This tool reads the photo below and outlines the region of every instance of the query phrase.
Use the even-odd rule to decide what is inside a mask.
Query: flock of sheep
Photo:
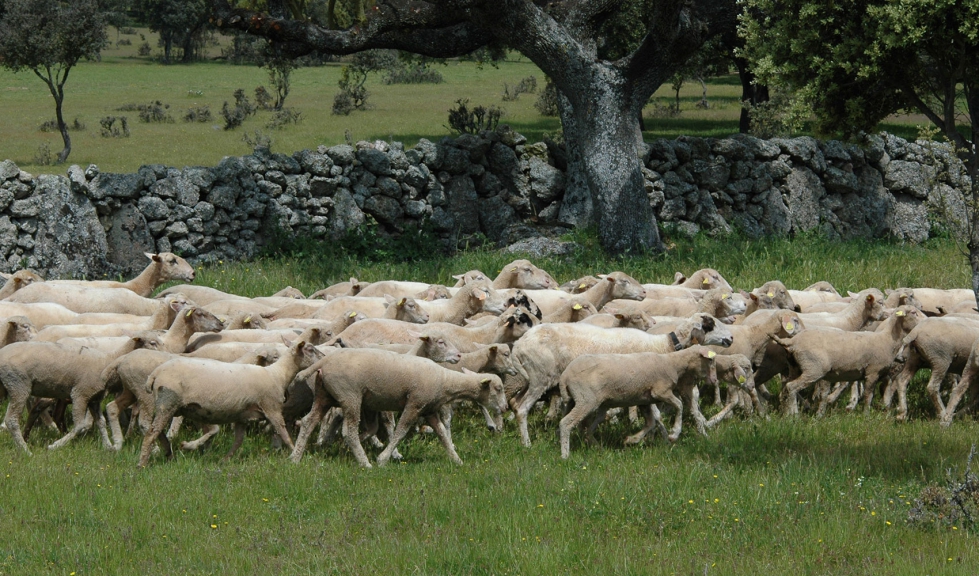
[[[339,431],[360,466],[371,467],[362,440],[381,446],[378,465],[399,457],[398,443],[421,424],[433,429],[453,461],[461,464],[451,436],[452,407],[463,400],[480,405],[490,429],[501,430],[505,411],[512,410],[524,445],[530,445],[527,421],[531,408],[550,395],[550,415],[559,415],[561,457],[568,458],[572,432],[581,427],[586,443],[611,411],[628,407],[631,419],[642,415],[646,424],[625,443],[637,443],[655,429],[671,442],[679,437],[685,408],[702,434],[736,410],[764,413],[773,399],[763,384],[780,374],[783,384],[777,403],[785,414],[797,414],[800,404],[819,414],[849,389],[851,410],[862,398],[868,408],[881,387],[885,408],[898,396],[897,419],[907,418],[906,387],[920,367],[932,369],[927,389],[941,423],[948,426],[967,391],[973,409],[979,396],[979,319],[972,290],[898,289],[885,292],[872,288],[843,297],[824,281],[797,292],[774,280],[750,291],[734,291],[716,270],[704,269],[670,284],[642,284],[622,271],[561,284],[525,259],[508,263],[494,280],[475,270],[455,277],[455,287],[398,281],[339,283],[306,297],[291,287],[269,297],[247,298],[192,284],[179,284],[150,297],[165,282],[194,280],[194,268],[175,254],[159,253],[139,276],[129,281],[45,281],[26,269],[10,275],[0,292],[0,398],[8,401],[4,423],[16,446],[30,453],[26,438],[36,422],[61,428],[64,435],[48,448],[59,448],[95,425],[106,448],[119,451],[125,439],[122,415],[131,408],[130,427],[144,431],[139,466],[148,465],[157,442],[168,459],[183,417],[200,423],[204,435],[180,448],[199,449],[225,424],[235,424],[232,454],[241,446],[249,420],[265,419],[297,463],[318,426],[317,444],[331,440]],[[712,387],[715,404],[721,405],[721,383],[726,384],[726,403],[709,421],[700,413],[699,386]],[[959,376],[945,401],[940,388],[945,378]],[[660,407],[674,412],[670,430],[662,423]],[[64,412],[70,404],[72,428],[65,427]],[[386,428],[386,446],[375,434]],[[295,444],[289,429],[299,424]]]

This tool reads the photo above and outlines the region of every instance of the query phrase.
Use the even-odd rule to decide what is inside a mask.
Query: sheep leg
[[[446,428],[437,414],[427,416],[428,422],[438,436],[449,455],[452,462],[462,466],[463,462],[457,453]]]
[[[164,429],[179,408],[180,400],[177,394],[167,388],[159,388],[156,393],[156,412],[149,430],[143,438],[138,466],[142,468],[148,465],[154,442],[158,441],[165,455],[168,460],[173,458],[172,445],[163,433]]]
[[[520,433],[523,446],[530,447],[531,443],[529,436],[528,425],[528,417],[530,411],[542,395],[546,392],[548,388],[542,387],[533,381],[517,402],[515,413]]]
[[[501,415],[493,416],[485,406],[479,405],[482,414],[488,428],[492,432],[497,432],[502,431],[502,419]]]
[[[706,428],[712,428],[720,422],[727,418],[732,414],[735,407],[742,404],[742,398],[739,390],[729,387],[728,400],[727,404],[716,414],[705,423]]]
[[[667,439],[669,442],[674,443],[678,440],[682,427],[682,422],[683,404],[682,400],[675,395],[671,389],[665,394],[661,395],[659,399],[668,403],[674,407],[676,411],[673,426]]]
[[[588,423],[584,431],[584,435],[583,439],[585,444],[592,446],[596,445],[597,441],[594,435],[595,431],[600,424],[606,420],[608,412],[607,409],[599,409],[594,415]]]
[[[722,406],[723,404],[721,397],[721,386],[719,380],[714,386],[714,395],[713,406]]]
[[[786,415],[796,415],[799,413],[797,393],[819,379],[803,373],[797,378],[787,383],[783,388],[780,397],[783,413]]]
[[[220,430],[220,426],[216,424],[211,424],[206,427],[205,432],[197,439],[193,441],[185,441],[180,444],[180,449],[182,450],[189,451],[198,450],[211,440]]]
[[[555,420],[562,411],[561,404],[561,399],[559,395],[555,394],[550,397],[548,411],[544,419],[549,422]]]
[[[332,442],[339,431],[342,424],[342,411],[338,408],[334,407],[329,410],[322,419],[320,423],[320,431],[315,444],[319,446]]]
[[[183,423],[183,417],[178,416],[173,418],[173,419],[166,434],[168,440],[175,438],[178,435]]]
[[[343,437],[345,442],[355,458],[360,465],[365,468],[371,468],[372,466],[369,461],[361,443],[359,438],[360,416],[360,406],[356,405],[353,409],[349,408],[344,409],[343,420]],[[293,460],[298,462],[298,459]]]
[[[570,454],[570,437],[571,433],[592,411],[593,407],[576,402],[574,407],[568,414],[563,417],[559,423],[559,432],[561,455],[562,459],[567,459]]]
[[[415,407],[408,405],[402,412],[401,416],[398,420],[393,432],[389,438],[387,446],[382,451],[378,457],[378,466],[385,466],[390,459],[398,444],[410,431],[419,417],[419,410]]]
[[[14,440],[16,446],[29,455],[31,454],[20,428],[20,416],[24,410],[29,397],[29,386],[13,386],[7,385],[7,389],[9,394],[8,405],[5,415],[4,423]]]
[[[113,444],[113,450],[120,451],[124,441],[124,436],[122,432],[119,416],[124,410],[135,403],[136,398],[130,390],[125,390],[114,398],[114,400],[106,405],[106,414],[108,415],[109,425],[112,432]],[[145,434],[146,428],[143,429]]]
[[[41,415],[43,413],[47,413],[47,410],[54,405],[54,401],[50,399],[33,398],[33,402],[29,402],[30,405],[27,419],[23,429],[23,434],[25,441],[29,439],[30,434],[37,420]]]
[[[858,381],[853,382],[851,386],[850,399],[846,407],[846,411],[854,411],[859,403],[862,394],[863,395],[866,410],[870,409],[873,399],[876,387],[876,383],[879,377],[874,379],[875,384],[871,385],[866,381],[862,382]]]
[[[72,429],[58,440],[48,446],[49,451],[61,448],[77,436],[87,431],[90,426],[90,422],[86,417],[89,410],[88,399],[83,397],[80,392],[74,392],[79,389],[76,387],[73,391],[72,405],[73,407],[72,414],[74,423]],[[98,410],[98,416],[101,421],[101,412]]]
[[[932,373],[927,385],[927,391],[934,405],[938,416],[942,416],[945,412],[945,407],[940,394],[941,385],[947,373],[951,360],[942,359],[941,363],[933,362]]]
[[[240,422],[236,422],[234,425],[234,438],[233,443],[228,453],[222,458],[225,460],[229,460],[240,447],[244,440],[246,428],[244,424]]]
[[[451,403],[447,403],[439,408],[439,418],[443,424],[446,433],[451,443],[451,423],[453,415],[453,407]]]
[[[329,399],[327,395],[317,387],[315,392],[312,406],[309,413],[305,417],[300,420],[300,429],[292,452],[289,458],[293,463],[300,463],[309,438],[313,430],[320,422],[323,418],[326,409],[329,403]]]
[[[704,436],[707,436],[706,429],[706,420],[699,408],[699,387],[693,384],[683,395],[689,400],[690,411],[694,419],[696,428],[699,433]]]
[[[380,412],[377,417],[384,423],[385,430],[388,437],[389,441],[393,434],[396,426],[396,413],[389,411]],[[391,458],[397,461],[399,461],[404,457],[394,448],[391,454]],[[382,447],[383,443],[378,440],[378,447]],[[376,435],[373,439],[377,440]]]
[[[283,415],[273,407],[267,410],[263,410],[264,415],[275,431],[289,449],[293,450],[294,446],[287,429]]]
[[[961,377],[958,382],[953,386],[946,406],[944,411],[940,416],[940,423],[942,427],[946,427],[950,425],[954,417],[956,408],[961,399],[969,387],[969,381]]]
[[[639,410],[637,406],[630,406],[628,409],[628,418],[630,423],[634,425],[639,423]]]
[[[662,423],[658,409],[653,404],[649,404],[636,407],[637,413],[642,416],[644,423],[643,428],[638,432],[627,437],[624,441],[624,445],[632,445],[640,443],[648,434],[653,428],[658,426],[663,434],[664,438],[669,437]]]

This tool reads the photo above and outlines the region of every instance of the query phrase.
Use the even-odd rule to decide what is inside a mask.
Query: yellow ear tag
[[[402,298],[398,303],[397,305],[399,306],[403,306],[405,304],[406,300],[406,298]]]
[[[897,311],[895,314],[895,315],[901,317],[899,316],[904,316],[905,313],[902,311]]]
[[[710,282],[709,278],[705,278],[703,281],[703,284],[709,284]]]
[[[774,293],[773,292],[769,292],[768,294],[767,292],[767,296],[770,298],[772,298],[774,297]]]
[[[578,304],[574,304],[576,305],[573,305],[573,310],[578,310],[582,309],[582,305]]]
[[[517,269],[517,267],[512,267],[510,270],[510,272],[515,272]]]
[[[738,378],[737,379],[740,384],[744,384],[746,382],[746,378],[743,376],[738,376]]]
[[[708,353],[708,357],[709,359],[713,359],[716,355],[716,353],[712,351],[709,351]]]
[[[791,322],[790,322],[785,325],[786,330],[793,330],[794,328],[794,324]]]
[[[722,294],[721,299],[727,299],[729,296],[729,294]]]
[[[349,315],[348,317],[350,318],[354,318],[357,314],[357,312],[353,312],[353,310]]]
[[[252,318],[251,316],[247,316],[244,320],[245,323],[247,323],[251,322]]]
[[[192,309],[191,309],[187,311],[186,316],[188,318],[193,314],[194,310]]]
[[[583,289],[587,287],[587,284],[585,283],[581,283],[580,285],[579,283],[578,289]]]

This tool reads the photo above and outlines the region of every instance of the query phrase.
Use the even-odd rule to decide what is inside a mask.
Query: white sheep
[[[158,254],[144,253],[152,261],[137,277],[125,282],[109,281],[55,280],[47,282],[55,285],[64,284],[80,285],[92,288],[124,288],[144,297],[150,297],[159,286],[174,280],[193,281],[195,277],[194,268],[185,260],[181,257],[169,252],[163,252]]]
[[[19,270],[8,277],[0,290],[0,300],[4,300],[18,290],[35,282],[40,282],[44,279],[36,274],[28,270]]]

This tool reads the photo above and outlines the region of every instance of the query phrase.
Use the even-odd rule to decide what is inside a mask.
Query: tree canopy
[[[6,0],[3,4],[3,15],[0,21],[0,65],[13,71],[30,70],[46,83],[56,103],[56,120],[64,142],[64,147],[56,160],[63,163],[71,151],[71,142],[62,112],[65,85],[71,69],[83,58],[94,58],[106,44],[105,20],[96,0],[75,0],[67,4],[56,0]]]

